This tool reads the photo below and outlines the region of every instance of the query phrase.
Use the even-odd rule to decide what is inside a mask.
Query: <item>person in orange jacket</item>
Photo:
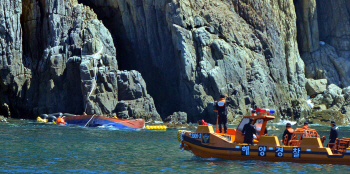
[[[308,122],[306,122],[308,121],[304,122],[304,126],[301,128],[305,129],[308,129]]]

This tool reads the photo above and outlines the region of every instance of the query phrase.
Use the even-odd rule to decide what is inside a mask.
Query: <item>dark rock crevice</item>
[[[92,0],[79,0],[78,2],[91,7],[96,13],[99,19],[102,20],[106,27],[111,32],[117,52],[117,57],[119,69],[124,70],[136,70],[141,73],[147,84],[147,90],[154,99],[155,104],[160,115],[164,118],[174,112],[179,111],[179,106],[180,98],[178,94],[179,80],[177,59],[174,55],[173,50],[171,34],[167,26],[166,18],[165,14],[152,3],[148,4],[131,4],[127,1],[113,2],[115,5],[108,6],[100,2]]]

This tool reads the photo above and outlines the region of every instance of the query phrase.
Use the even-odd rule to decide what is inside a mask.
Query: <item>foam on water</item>
[[[286,125],[286,123],[291,123],[291,125],[294,125],[298,122],[294,121],[286,120],[282,120],[278,123],[273,123],[271,124],[280,125]]]

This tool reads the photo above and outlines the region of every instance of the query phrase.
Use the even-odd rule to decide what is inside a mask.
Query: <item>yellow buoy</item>
[[[42,118],[38,116],[37,118],[37,122],[43,122]]]
[[[166,130],[166,126],[164,125],[159,125],[157,126],[147,126],[144,128],[151,130]]]

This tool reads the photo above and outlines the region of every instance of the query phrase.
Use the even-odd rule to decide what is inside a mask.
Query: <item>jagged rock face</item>
[[[127,118],[142,118],[148,121],[161,121],[160,115],[158,113],[154,104],[153,98],[148,94],[146,88],[146,84],[140,73],[134,70],[130,71],[118,71],[117,74],[118,89],[119,97],[120,102],[118,104],[116,110],[118,117]]]
[[[150,94],[155,98],[157,106],[163,116],[169,115],[175,111],[184,111],[188,113],[190,122],[203,118],[215,121],[215,115],[212,111],[213,102],[218,98],[220,93],[225,93],[234,98],[234,103],[230,109],[229,119],[233,120],[234,115],[246,113],[247,109],[251,107],[263,107],[283,110],[291,106],[291,100],[306,98],[304,71],[304,65],[299,56],[296,40],[296,17],[293,2],[280,0],[271,2],[253,1],[212,1],[206,0],[162,1],[158,0],[152,1],[115,1],[79,0],[96,10],[99,18],[105,21],[114,20],[121,26],[110,28],[116,43],[117,51],[122,47],[135,52],[124,51],[118,60],[121,69],[136,69],[142,73],[147,83]],[[113,33],[112,28],[120,29]]]
[[[298,34],[298,42],[299,50],[302,52],[313,52],[319,49],[319,37],[318,20],[317,15],[316,0],[294,0],[296,10],[298,27],[297,26]]]
[[[88,114],[113,115],[116,115],[115,108],[117,104],[118,100],[117,70],[117,62],[114,56],[103,55],[102,57],[96,56],[96,59],[92,58],[83,57],[83,58],[80,64],[80,74],[82,86],[82,92],[84,95],[85,102],[84,100],[84,111]]]
[[[23,105],[26,101],[26,97],[25,95],[30,86],[31,81],[29,80],[32,76],[30,69],[29,69],[23,65],[22,56],[22,29],[20,21],[20,16],[22,12],[22,4],[20,0],[2,0],[0,3],[0,71],[0,113],[6,116],[10,116],[12,111],[10,106],[13,108],[19,105]]]
[[[111,34],[90,8],[80,4],[75,0],[40,0],[6,1],[0,1],[0,9],[9,9],[0,14],[1,25],[0,30],[1,47],[0,58],[0,87],[1,99],[0,114],[10,115],[22,117],[27,116],[32,116],[43,113],[64,112],[78,114],[85,112],[89,114],[116,115],[117,111],[118,95],[118,63],[116,59],[116,51]],[[130,108],[137,108],[130,113],[130,117],[136,117],[139,112],[146,110],[152,114],[152,120],[161,120],[155,108],[153,100],[144,90],[144,94],[132,103]],[[146,88],[141,75],[136,71],[132,73],[137,75],[137,81],[143,81],[141,88]],[[95,56],[86,56],[97,52]],[[23,43],[22,40],[22,30],[23,32]]]
[[[180,65],[174,54],[174,49],[172,45],[172,37],[166,19],[166,5],[170,1],[127,1],[123,0],[119,1],[109,0],[105,1],[93,0],[79,0],[79,2],[88,5],[94,9],[98,16],[112,33],[118,54],[117,58],[120,69],[125,70],[136,70],[140,72],[148,84],[148,91],[157,102],[157,109],[164,116],[169,115],[175,111],[178,111],[181,104],[179,92],[183,89],[179,89],[180,78],[179,69]]]
[[[86,54],[91,54],[96,52],[102,47],[104,48],[102,53],[112,56],[116,56],[116,51],[113,44],[113,41],[108,31],[97,18],[95,13],[87,7],[77,3],[75,0],[63,1],[58,0],[46,1],[23,0],[23,13],[21,22],[23,26],[23,33],[24,55],[25,65],[32,70],[33,74],[31,90],[26,94],[30,100],[25,108],[33,108],[33,114],[58,112],[62,111],[76,114],[80,114],[84,111],[86,99],[83,98],[89,93],[82,88],[81,80],[87,80],[83,78],[80,80],[80,75],[79,64],[70,64],[69,58],[75,56],[81,56],[81,53]]]
[[[304,59],[306,72],[305,74],[307,78],[311,78],[318,79],[327,78],[330,85],[332,83],[342,87],[350,86],[350,78],[348,74],[350,74],[350,47],[349,43],[350,35],[349,13],[348,10],[350,6],[350,2],[345,0],[334,1],[320,0],[312,0],[308,1],[300,0],[296,0],[295,2],[298,19],[298,41],[302,59]]]

